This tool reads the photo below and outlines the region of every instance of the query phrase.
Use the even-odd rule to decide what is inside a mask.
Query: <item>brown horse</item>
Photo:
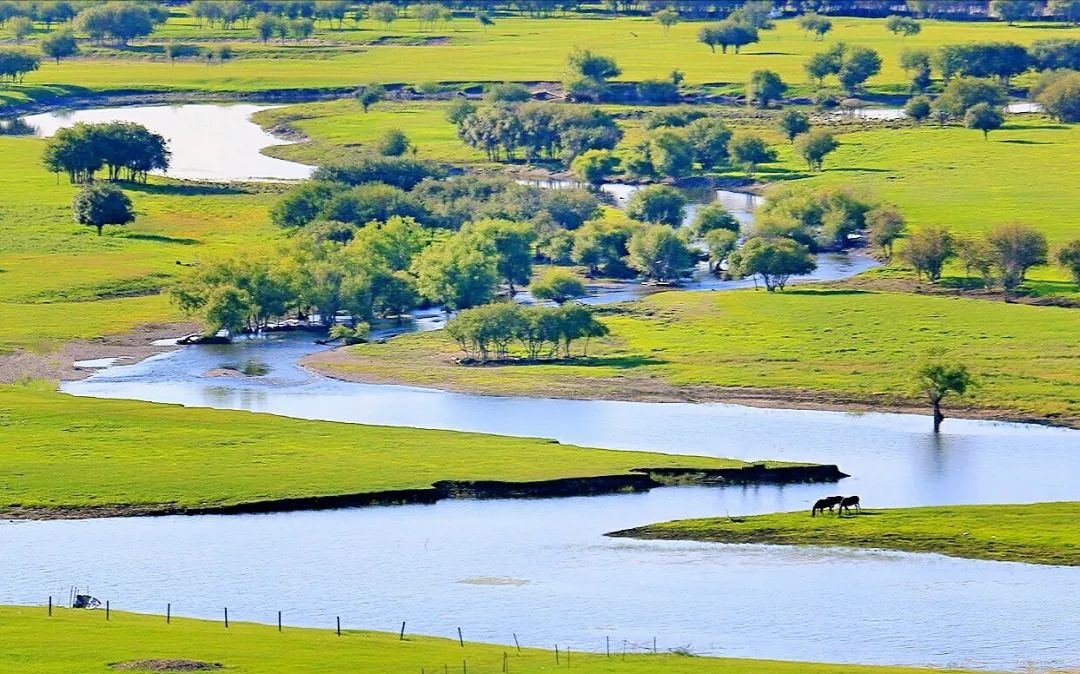
[[[845,509],[850,513],[852,507],[854,507],[857,512],[861,512],[860,497],[856,495],[842,498],[839,504],[839,514],[843,514]]]
[[[817,512],[820,511],[824,513],[825,508],[832,512],[834,507],[842,502],[844,497],[840,496],[830,496],[816,501],[812,509],[812,517],[816,516]]]

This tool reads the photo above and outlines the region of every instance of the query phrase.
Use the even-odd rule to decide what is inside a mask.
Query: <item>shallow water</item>
[[[841,116],[848,116],[867,119],[880,120],[891,120],[907,118],[903,108],[860,108],[849,111],[839,111],[834,114]],[[1038,103],[1022,101],[1010,103],[1004,107],[1004,111],[1009,114],[1028,114],[1039,113],[1043,111],[1043,107]]]
[[[308,178],[314,170],[310,166],[269,157],[260,153],[262,148],[287,142],[268,133],[249,119],[252,114],[275,106],[231,103],[227,104],[193,104],[99,108],[50,112],[25,117],[25,121],[37,129],[38,135],[50,137],[59,129],[71,126],[78,122],[97,123],[115,121],[137,122],[168,139],[172,155],[171,165],[167,175],[182,179],[216,181],[269,180],[294,180]]]

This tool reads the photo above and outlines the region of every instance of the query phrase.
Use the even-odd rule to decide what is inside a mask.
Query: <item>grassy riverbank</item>
[[[462,671],[463,660],[468,672],[502,672],[505,652],[510,672],[525,673],[553,671],[567,666],[565,652],[558,667],[552,651],[468,642],[463,647],[455,640],[407,635],[403,641],[395,634],[344,629],[339,637],[333,631],[287,627],[281,634],[273,626],[231,621],[227,631],[220,622],[175,618],[167,625],[163,617],[111,611],[111,621],[105,622],[103,611],[56,609],[50,618],[44,607],[0,607],[0,631],[4,636],[4,648],[0,650],[0,670],[22,674],[103,674],[118,671],[109,664],[152,659],[218,663],[225,671],[237,674],[322,674],[357,671],[385,674],[414,674],[424,672]],[[917,674],[931,671],[918,668],[828,664],[685,656],[669,653],[617,656],[572,652],[570,664],[574,671],[599,674],[760,674]],[[931,670],[941,674],[956,670]]]
[[[845,409],[901,407],[923,412],[926,402],[911,393],[911,368],[929,349],[941,347],[956,353],[980,378],[980,387],[968,400],[946,402],[947,413],[1042,421],[1080,427],[1080,354],[1075,338],[1080,325],[1080,311],[954,298],[801,287],[780,294],[761,291],[668,292],[609,309],[602,319],[611,328],[611,336],[589,347],[590,357],[560,363],[474,367],[457,366],[458,347],[442,332],[404,336],[384,344],[361,345],[314,355],[307,364],[332,376],[363,381],[398,382],[492,394],[655,400],[723,401]]]
[[[788,545],[813,545],[892,549],[913,552],[926,552],[966,558],[1073,566],[1080,566],[1080,501],[1023,505],[983,505],[864,510],[858,515],[839,517],[827,513],[813,518],[806,512],[784,513],[738,518],[714,518],[672,521],[611,533],[612,536],[651,539],[694,540],[727,543],[758,543]]]
[[[590,449],[539,439],[300,420],[269,415],[124,401],[73,397],[48,390],[44,385],[0,386],[0,424],[3,428],[5,449],[0,455],[0,514],[36,516],[131,514],[153,510],[219,507],[279,500],[424,489],[441,480],[462,481],[492,480],[515,483],[629,474],[636,468],[660,467],[714,469],[746,466],[744,462],[726,459]]]
[[[739,54],[715,54],[695,39],[702,22],[683,22],[666,31],[650,18],[602,15],[537,19],[514,16],[497,16],[495,27],[485,30],[469,16],[459,16],[447,25],[422,31],[415,18],[403,18],[386,27],[372,21],[346,22],[342,31],[321,23],[312,38],[302,43],[272,41],[262,45],[252,29],[199,29],[191,16],[178,12],[149,39],[135,42],[127,49],[89,48],[86,56],[46,63],[22,85],[0,88],[0,106],[67,95],[90,95],[120,91],[252,92],[274,90],[353,87],[362,82],[407,83],[428,82],[561,81],[565,73],[565,58],[576,47],[596,49],[615,58],[623,70],[621,79],[631,81],[666,77],[674,67],[684,71],[688,85],[713,84],[740,93],[753,70],[772,69],[803,94],[811,92],[802,65],[810,56],[840,41],[875,48],[883,58],[882,73],[869,81],[870,91],[906,93],[906,77],[899,66],[899,52],[905,48],[1000,40],[1026,44],[1048,37],[1045,24],[1007,26],[999,23],[923,21],[921,34],[901,39],[886,30],[884,20],[833,17],[833,30],[820,42],[806,36],[794,19],[777,21],[775,30],[761,32],[761,42],[748,46]],[[174,40],[192,43],[231,44],[236,55],[230,63],[208,67],[201,58],[170,61],[164,56],[164,44]],[[1060,26],[1051,31],[1054,37],[1080,36],[1079,28]],[[24,44],[36,49],[37,33]]]

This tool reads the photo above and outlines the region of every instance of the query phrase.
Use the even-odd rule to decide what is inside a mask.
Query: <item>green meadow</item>
[[[805,92],[810,92],[802,66],[807,57],[840,41],[878,49],[884,60],[881,74],[869,81],[871,91],[904,93],[906,79],[898,64],[899,51],[907,47],[935,47],[942,44],[1004,40],[1027,44],[1039,39],[1080,36],[1080,27],[1060,27],[1048,32],[1044,26],[924,21],[921,34],[901,39],[886,30],[882,20],[833,17],[833,30],[820,42],[803,34],[794,20],[777,21],[775,30],[761,32],[761,42],[746,47],[740,54],[713,54],[695,38],[701,22],[682,22],[666,32],[648,17],[531,18],[498,16],[495,26],[485,31],[471,18],[459,17],[445,27],[422,31],[415,19],[401,19],[387,28],[371,22],[346,22],[344,30],[329,29],[324,23],[307,43],[258,43],[253,30],[198,29],[190,16],[177,15],[149,39],[124,50],[106,49],[56,64],[47,62],[22,85],[0,90],[0,103],[11,103],[72,93],[90,94],[124,90],[221,92],[350,87],[366,82],[405,83],[427,82],[558,81],[564,79],[566,55],[576,47],[593,49],[614,57],[623,69],[621,79],[629,81],[666,77],[675,67],[683,71],[689,84],[715,84],[740,90],[752,71],[770,68]],[[162,55],[165,41],[227,41],[235,47],[238,57],[223,65],[208,66],[201,59],[170,61]]]
[[[802,287],[786,291],[660,292],[642,301],[615,306],[601,315],[612,335],[589,345],[589,357],[559,363],[463,367],[453,361],[461,352],[442,332],[407,335],[384,344],[359,345],[312,357],[309,364],[333,375],[360,380],[391,381],[494,394],[677,400],[737,400],[752,394],[779,404],[865,405],[919,407],[926,403],[912,391],[912,366],[932,348],[942,348],[968,365],[979,377],[979,386],[968,398],[946,401],[946,408],[1003,418],[1040,420],[1080,427],[1080,347],[1075,338],[1080,326],[1080,314],[1073,310],[970,299]]]
[[[245,412],[202,409],[127,401],[71,397],[34,384],[0,386],[0,424],[4,437],[4,451],[0,453],[0,513],[22,508],[45,514],[57,508],[115,508],[122,511],[166,505],[184,508],[241,504],[267,500],[427,488],[439,480],[493,480],[515,482],[625,474],[635,468],[660,467],[720,468],[746,465],[738,460],[582,448],[546,440],[441,431],[309,421]]]
[[[1024,505],[977,505],[863,510],[859,514],[839,516],[825,513],[813,518],[806,511],[733,518],[713,518],[675,521],[645,526],[615,533],[610,535],[638,538],[692,540],[726,543],[759,543],[783,545],[812,545],[891,549],[913,552],[931,552],[957,557],[1056,565],[1080,566],[1080,529],[1076,525],[1080,512],[1080,502],[1061,502]]]
[[[573,652],[569,664],[564,651],[561,664],[557,664],[552,650],[522,648],[520,652],[509,647],[427,637],[376,632],[343,629],[339,637],[333,630],[286,627],[280,634],[274,626],[231,621],[227,630],[220,622],[175,618],[167,625],[164,617],[114,611],[107,622],[103,611],[56,609],[50,618],[45,607],[0,606],[0,631],[4,636],[4,648],[0,650],[0,670],[25,674],[102,674],[119,671],[109,665],[144,660],[182,660],[220,664],[223,671],[238,674],[327,674],[331,672],[378,672],[382,674],[416,674],[422,672],[462,671],[484,673],[503,671],[504,657],[510,672],[531,673],[571,669],[589,674],[919,674],[932,670],[918,668],[847,665],[685,656],[675,653],[611,655]],[[941,674],[962,671],[934,669]]]

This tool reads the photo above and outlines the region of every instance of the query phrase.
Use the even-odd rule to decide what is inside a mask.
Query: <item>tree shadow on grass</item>
[[[127,232],[122,234],[119,238],[180,245],[193,245],[200,242],[196,239],[176,237],[172,237],[165,235],[141,232]]]
[[[1068,130],[1068,125],[1048,123],[1046,124],[1025,125],[1021,124],[1019,125],[1009,124],[1003,125],[1001,130],[1004,131],[1052,130]]]
[[[571,359],[562,359],[554,361],[548,361],[549,364],[556,365],[596,367],[608,367],[620,369],[630,369],[649,366],[666,364],[668,361],[661,359],[643,356],[619,356],[607,357],[579,356]]]
[[[123,187],[127,190],[146,194],[174,196],[224,196],[245,194],[250,193],[246,190],[235,186],[215,184],[171,184],[143,183],[126,183]]]
[[[998,142],[1013,144],[1026,145],[1052,145],[1056,143],[1048,141],[1038,141],[1023,139],[1007,139]]]

